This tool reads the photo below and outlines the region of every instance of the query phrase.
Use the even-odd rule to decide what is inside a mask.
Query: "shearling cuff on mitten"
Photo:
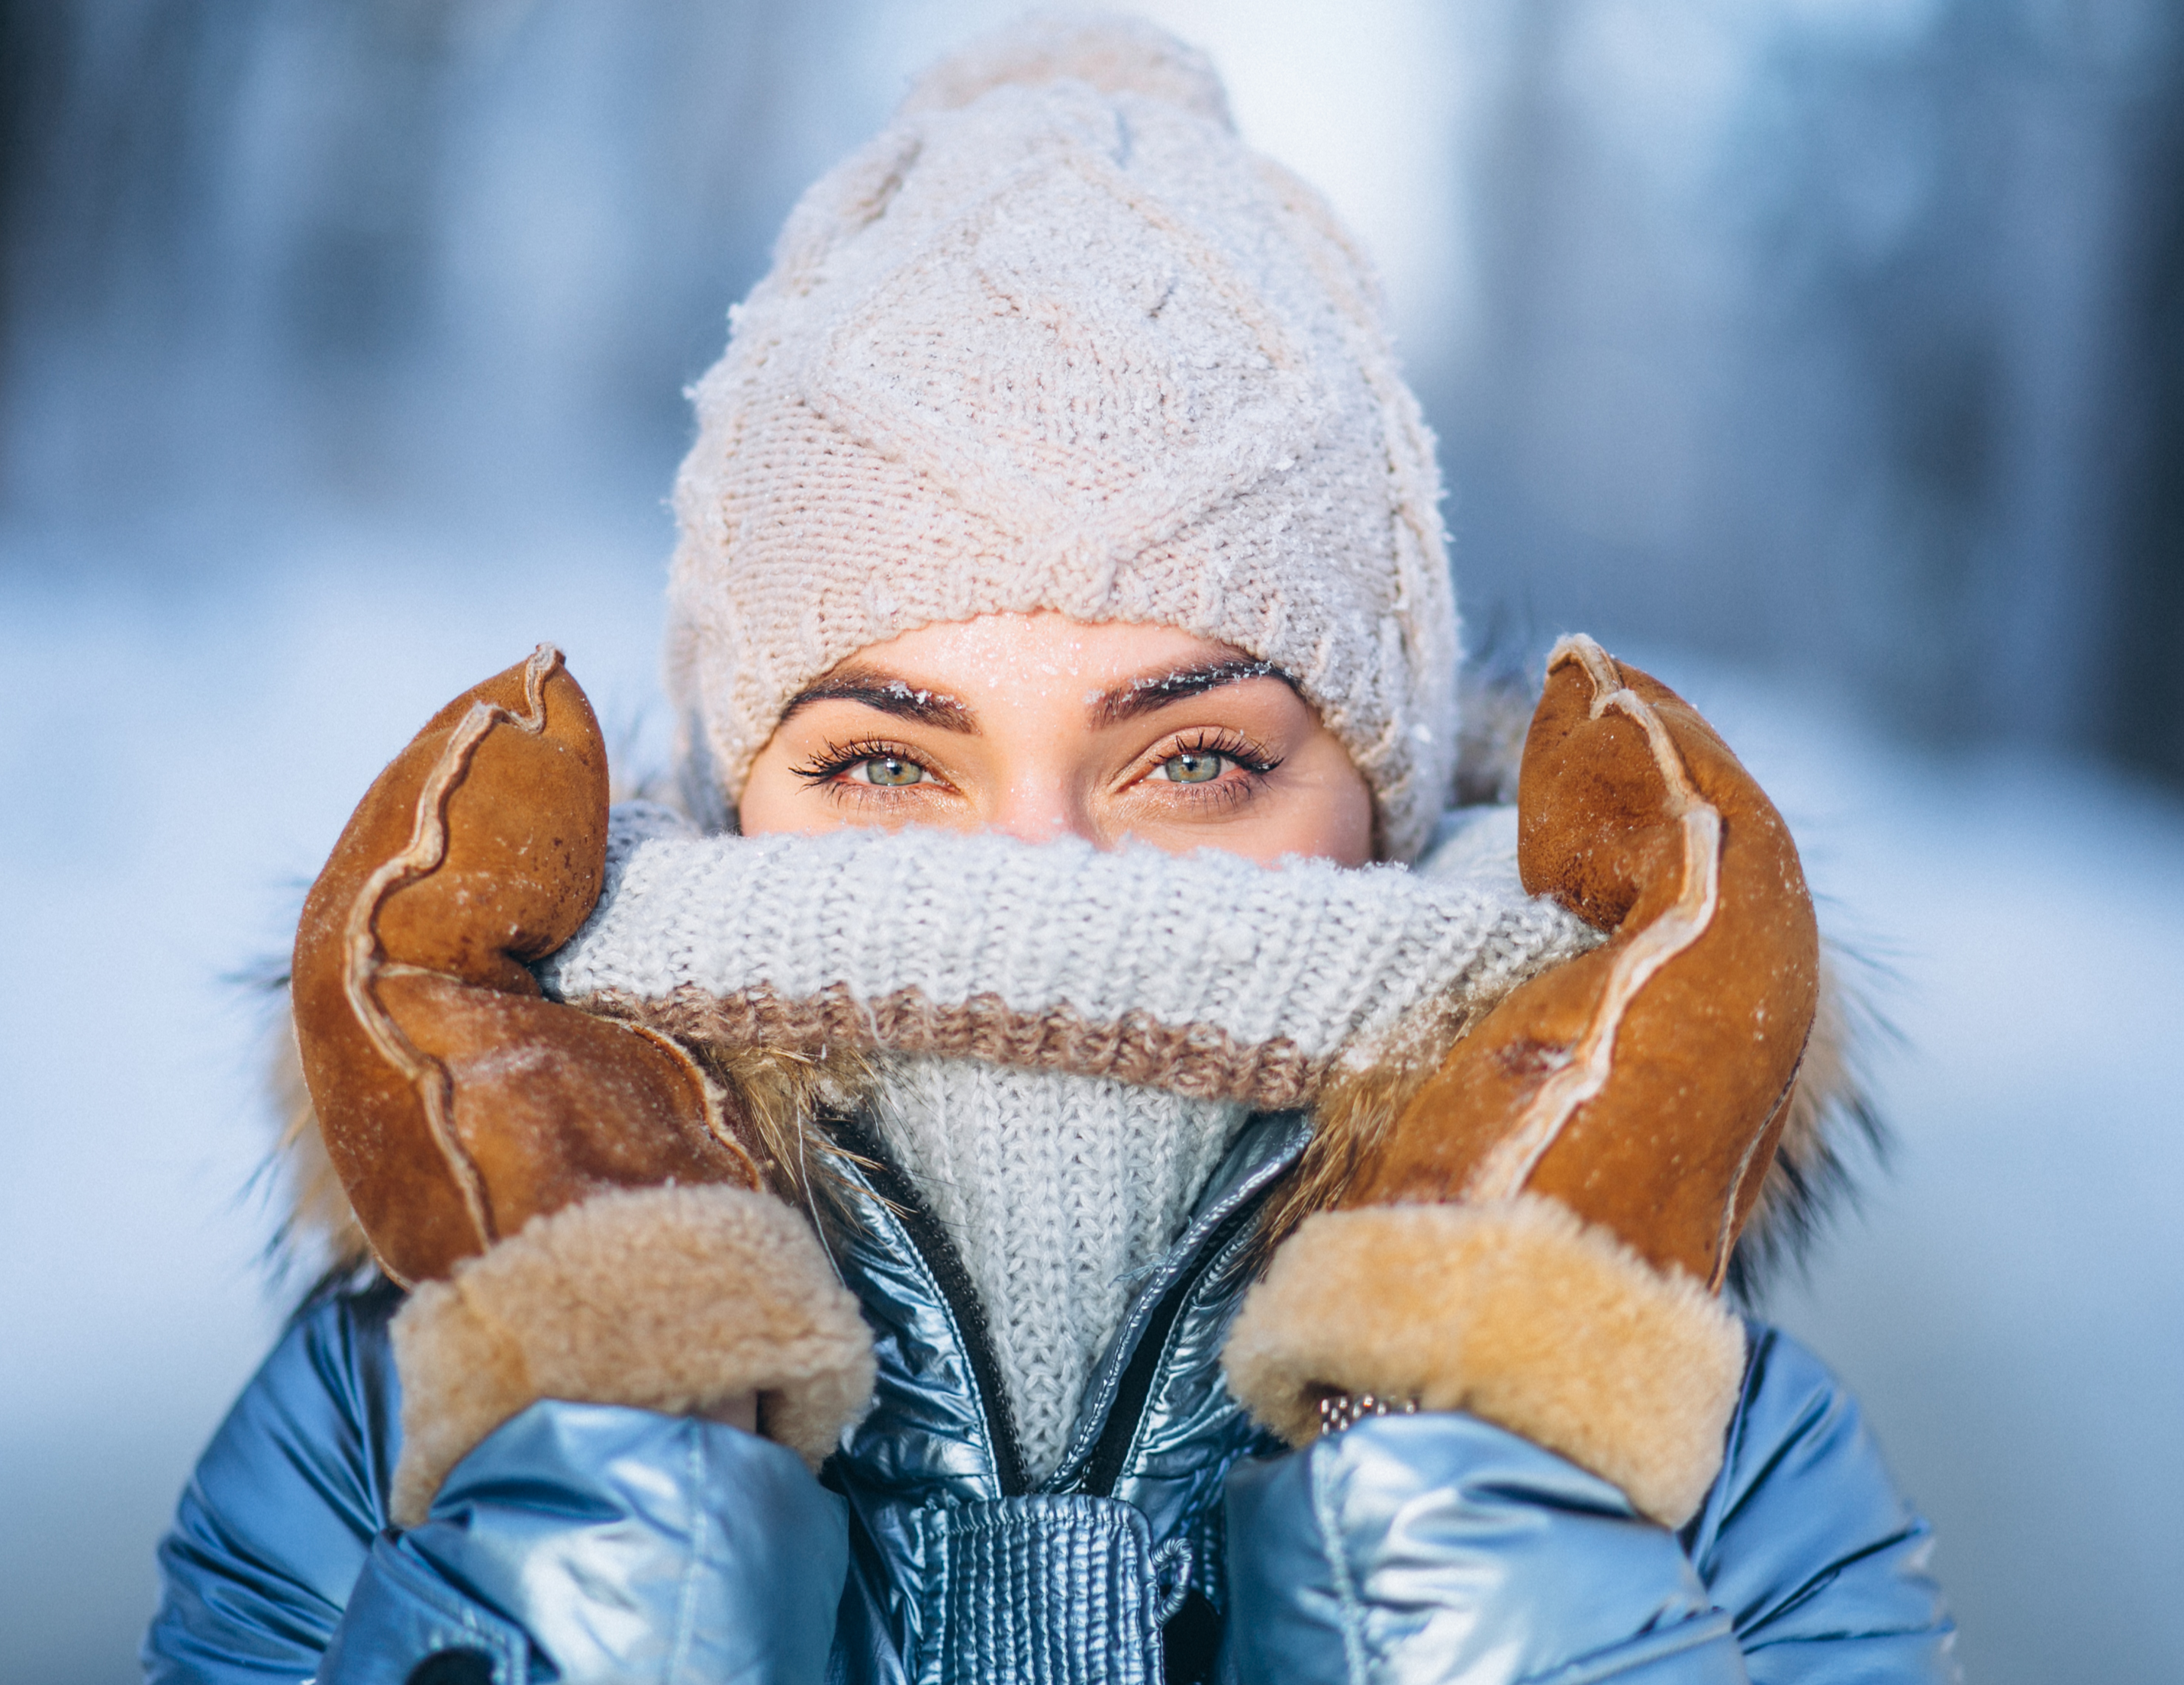
[[[1318,1399],[1330,1391],[1415,1400],[1426,1410],[1465,1410],[1518,1433],[1616,1483],[1643,1514],[1674,1527],[1694,1514],[1718,1471],[1743,1370],[1742,1325],[1694,1279],[1657,1272],[1604,1230],[1588,1226],[1553,1200],[1526,1196],[1491,1206],[1404,1205],[1323,1213],[1309,1219],[1278,1249],[1266,1277],[1248,1294],[1224,1353],[1229,1386],[1258,1420],[1295,1446],[1317,1437]]]
[[[540,1398],[635,1406],[672,1414],[705,1414],[749,1392],[758,1394],[761,1431],[799,1453],[815,1468],[870,1400],[875,1369],[871,1336],[853,1297],[839,1285],[805,1219],[774,1197],[730,1186],[660,1186],[608,1193],[531,1222],[517,1235],[456,1268],[450,1280],[418,1286],[391,1329],[403,1386],[403,1446],[393,1486],[393,1519],[404,1527],[421,1522],[447,1472],[492,1431]]]

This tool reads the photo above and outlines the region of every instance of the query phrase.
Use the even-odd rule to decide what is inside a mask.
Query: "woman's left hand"
[[[1694,1510],[1714,1475],[1743,1365],[1742,1326],[1717,1300],[1733,1249],[1771,1163],[1818,1003],[1819,940],[1794,842],[1768,798],[1705,721],[1674,693],[1580,637],[1555,650],[1520,769],[1519,864],[1525,883],[1609,934],[1602,947],[1529,980],[1466,1033],[1359,1154],[1335,1208],[1309,1218],[1281,1246],[1240,1315],[1226,1355],[1231,1385],[1262,1420],[1296,1444],[1315,1437],[1323,1400],[1360,1395],[1484,1415],[1616,1481],[1646,1515],[1677,1525]]]

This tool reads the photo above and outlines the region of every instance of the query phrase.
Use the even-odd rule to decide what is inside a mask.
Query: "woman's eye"
[[[1184,750],[1165,760],[1157,770],[1159,774],[1170,781],[1184,784],[1198,784],[1210,782],[1218,778],[1228,757],[1217,752],[1201,750]]]
[[[883,787],[901,787],[916,784],[924,779],[927,772],[919,763],[899,756],[880,756],[864,759],[849,770],[849,776],[854,780]]]

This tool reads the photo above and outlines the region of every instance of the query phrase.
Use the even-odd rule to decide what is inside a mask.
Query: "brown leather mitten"
[[[480,684],[443,709],[371,785],[306,899],[293,956],[292,996],[298,1051],[326,1148],[378,1262],[414,1292],[393,1330],[404,1383],[405,1450],[397,1480],[398,1519],[416,1520],[448,1467],[493,1426],[541,1396],[704,1413],[757,1393],[766,1431],[816,1460],[870,1389],[870,1340],[802,1218],[766,1191],[736,1104],[667,1038],[546,1000],[527,966],[573,936],[597,900],[604,874],[608,815],[607,757],[590,705],[554,649],[543,645],[528,661]]]
[[[1360,1157],[1336,1208],[1306,1219],[1281,1247],[1240,1318],[1227,1354],[1232,1386],[1262,1420],[1295,1443],[1313,1437],[1322,1398],[1366,1394],[1477,1413],[1550,1446],[1618,1483],[1642,1511],[1674,1525],[1691,1514],[1713,1477],[1742,1372],[1741,1326],[1717,1298],[1733,1248],[1771,1162],[1819,999],[1818,931],[1794,845],[1773,806],[1711,728],[1674,692],[1580,637],[1557,645],[1526,744],[1519,783],[1519,866],[1528,890],[1552,895],[1611,940],[1516,990],[1463,1037]]]
[[[304,1070],[328,1151],[381,1265],[403,1284],[438,1276],[541,1215],[605,1188],[679,1181],[760,1186],[756,1164],[690,1058],[666,1039],[546,1001],[527,966],[573,936],[596,902],[604,874],[608,812],[607,758],[593,711],[554,650],[546,649],[448,703],[372,784],[307,897],[295,945],[292,993]]]

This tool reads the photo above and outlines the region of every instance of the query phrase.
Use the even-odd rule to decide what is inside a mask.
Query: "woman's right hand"
[[[594,907],[604,879],[609,806],[604,748],[589,706],[554,650],[543,645],[528,661],[483,683],[444,707],[371,785],[308,897],[296,944],[292,999],[301,1059],[327,1149],[379,1263],[413,1292],[391,1328],[403,1385],[403,1439],[391,1502],[398,1526],[421,1522],[441,1482],[488,1436],[540,1399],[628,1406],[760,1430],[816,1466],[871,1392],[871,1336],[801,1214],[773,1197],[740,1133],[743,1108],[665,1037],[545,999],[528,966],[572,937]]]
[[[404,1285],[438,1277],[541,1216],[610,1188],[723,1183],[757,1189],[763,1180],[727,1096],[666,1038],[546,1000],[527,967],[573,936],[596,903],[604,873],[609,800],[604,746],[588,700],[550,645],[480,684],[443,707],[370,786],[306,900],[294,950],[292,999],[303,1068],[328,1151],[379,1263]]]

